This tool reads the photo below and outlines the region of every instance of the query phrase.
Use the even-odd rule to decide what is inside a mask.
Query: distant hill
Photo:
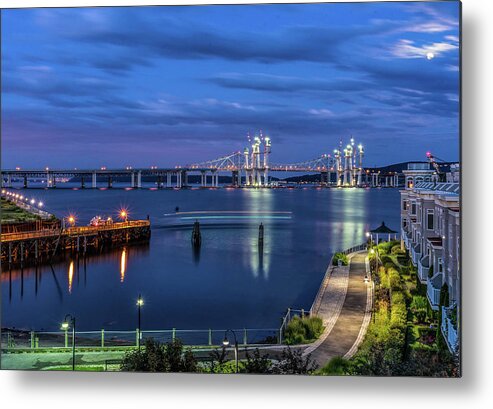
[[[393,172],[402,173],[403,170],[407,170],[409,163],[421,163],[428,164],[430,169],[432,169],[431,164],[426,161],[408,161],[389,165],[380,167],[367,167],[363,168],[370,171],[370,173],[377,172],[384,173],[388,173]],[[299,183],[303,182],[314,183],[320,182],[321,178],[320,174],[308,174],[306,175],[296,176],[290,177],[283,179],[287,182]],[[448,162],[446,163],[440,163],[438,164],[443,172],[450,172],[450,165],[457,162]]]

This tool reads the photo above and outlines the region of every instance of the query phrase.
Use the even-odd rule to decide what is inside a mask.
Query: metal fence
[[[2,331],[1,338],[1,348],[5,350],[28,349],[32,350],[39,349],[72,348],[72,331],[44,332],[28,331]],[[189,330],[175,329],[168,330],[146,330],[140,331],[140,343],[144,344],[146,340],[151,338],[162,343],[166,343],[178,339],[186,346],[213,346],[222,345],[227,330],[219,329]],[[101,331],[76,331],[75,336],[75,343],[77,348],[99,349],[104,348],[133,347],[137,346],[139,342],[139,330],[127,331],[99,330]],[[253,345],[280,344],[282,340],[282,334],[279,328],[256,329],[252,328],[233,329],[239,345]],[[228,340],[232,342],[233,338]]]

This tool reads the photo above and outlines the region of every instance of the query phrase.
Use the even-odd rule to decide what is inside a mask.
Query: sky
[[[379,166],[410,160],[425,160],[427,150],[443,160],[459,160],[459,3],[455,1],[434,2],[345,3],[272,5],[59,8],[2,10],[2,95],[2,168],[113,167],[135,167],[184,165],[220,157],[243,149],[248,145],[247,136],[261,130],[272,139],[272,161],[278,163],[302,162],[332,152],[342,138],[346,144],[351,136],[365,147],[365,166]]]

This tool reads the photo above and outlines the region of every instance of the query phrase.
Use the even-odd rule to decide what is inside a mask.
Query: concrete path
[[[334,356],[344,356],[348,357],[354,353],[364,336],[371,312],[371,285],[364,282],[366,271],[365,259],[367,252],[359,252],[350,256],[350,264],[346,281],[342,270],[337,274],[333,284],[330,280],[326,290],[327,296],[322,301],[319,313],[329,325],[320,339],[306,350],[305,354],[311,353],[312,357],[320,367],[326,364]],[[346,290],[339,288],[344,285],[344,280],[347,284]],[[344,293],[343,303],[339,300]],[[338,272],[336,268],[333,274]],[[330,297],[335,295],[336,299]]]

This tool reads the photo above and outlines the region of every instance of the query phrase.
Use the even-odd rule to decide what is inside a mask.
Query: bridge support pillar
[[[171,178],[172,174],[170,172],[166,172],[166,184],[167,188],[171,188],[172,187]]]
[[[137,188],[139,188],[139,190],[142,186],[141,182],[141,178],[142,174],[140,170],[139,170],[137,174]]]
[[[28,181],[27,176],[24,176],[24,180],[23,187],[27,189],[28,187]]]
[[[81,176],[81,189],[84,189],[85,187],[85,183],[84,176]]]
[[[130,175],[131,177],[131,187],[133,188],[137,187],[135,185],[135,173],[133,172],[132,171]]]
[[[91,185],[93,189],[97,188],[97,176],[96,172],[93,172],[92,175],[92,185]]]
[[[181,173],[179,170],[176,174],[176,186],[177,188],[181,188],[182,186],[181,177]]]
[[[162,177],[160,174],[157,178],[157,187],[158,189],[162,189],[163,188],[163,184]]]
[[[108,189],[111,189],[112,187],[112,177],[110,174],[108,177],[108,186],[107,184]]]

